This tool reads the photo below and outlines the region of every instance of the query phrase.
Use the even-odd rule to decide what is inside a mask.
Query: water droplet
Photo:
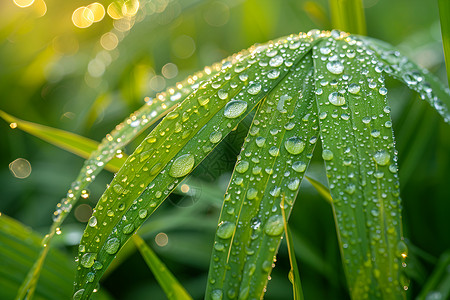
[[[83,267],[88,268],[92,267],[93,263],[94,265],[95,260],[97,257],[97,253],[85,253],[81,258],[80,263]]]
[[[305,143],[299,138],[295,136],[293,136],[286,140],[284,145],[285,145],[286,150],[291,154],[295,155],[299,154],[303,151],[305,147]]]
[[[249,163],[246,161],[242,161],[238,162],[238,163],[235,168],[237,172],[241,173],[245,173],[248,169],[249,167]]]
[[[390,155],[384,150],[379,150],[381,151],[377,151],[374,155],[373,158],[377,164],[383,166],[387,165],[390,161]]]
[[[303,172],[305,171],[307,166],[306,163],[305,163],[301,161],[297,161],[293,163],[292,168],[297,172]]]
[[[235,229],[235,224],[227,221],[220,223],[216,234],[219,238],[224,239],[226,239],[230,238],[233,234]]]
[[[95,277],[95,274],[92,272],[88,272],[86,275],[86,280],[89,282],[93,282]]]
[[[331,49],[327,47],[322,47],[319,49],[321,54],[328,55],[331,51]]]
[[[379,89],[379,93],[382,95],[386,95],[388,91],[385,87],[382,87]]]
[[[376,129],[375,129],[371,131],[371,136],[375,138],[379,137],[380,135],[380,131]]]
[[[404,260],[408,255],[408,248],[406,244],[403,240],[400,240],[397,245],[397,253],[398,257],[402,257]]]
[[[73,300],[78,300],[82,299],[83,294],[85,290],[86,289],[79,289],[79,290],[75,292],[73,296]]]
[[[258,147],[263,147],[265,143],[266,139],[264,137],[260,136],[258,137],[257,137],[255,141]]]
[[[271,58],[269,62],[269,65],[273,67],[277,67],[281,65],[283,63],[284,59],[280,56],[276,56],[272,58]]]
[[[222,132],[218,131],[214,131],[210,134],[209,139],[211,143],[217,143],[221,140],[222,136]]]
[[[194,165],[195,161],[194,156],[191,154],[184,154],[176,159],[173,163],[169,171],[169,175],[176,178],[185,176],[190,173]]]
[[[166,117],[168,119],[172,119],[170,120],[177,118],[179,115],[179,113],[175,111],[171,111],[173,112],[169,112]]]
[[[332,92],[331,94],[330,92],[328,99],[330,103],[336,106],[341,106],[345,104],[345,97],[340,94],[337,92]]]
[[[353,83],[348,86],[348,90],[351,94],[355,94],[359,93],[360,89],[360,85],[356,84],[357,83]]]
[[[232,119],[237,118],[243,114],[247,109],[247,102],[240,100],[232,100],[226,104],[224,112],[224,116]]]
[[[332,158],[333,160],[334,155],[332,151],[327,149],[326,149],[324,150],[323,150],[322,154],[322,158],[327,161],[331,160]]]
[[[256,198],[258,193],[258,191],[256,189],[252,188],[250,188],[247,192],[247,199],[251,200]]]
[[[218,91],[218,97],[223,100],[224,100],[228,98],[228,92],[222,89]]]
[[[353,184],[351,183],[347,185],[344,191],[350,195],[351,195],[355,192],[356,188],[357,187]]]
[[[267,235],[272,236],[277,236],[281,235],[284,230],[284,224],[283,219],[281,215],[272,215],[268,220],[264,228],[264,231]]]
[[[204,106],[208,104],[210,100],[210,98],[209,97],[201,96],[198,99],[198,103],[202,106]]]
[[[118,238],[111,238],[106,242],[104,248],[105,246],[105,251],[109,254],[113,255],[114,254],[117,252],[120,246],[120,242]]]
[[[223,291],[219,289],[216,289],[211,292],[211,300],[222,300],[223,296]]]
[[[276,186],[269,192],[273,197],[277,197],[279,196],[281,192],[281,188]]]
[[[97,224],[97,218],[95,216],[91,216],[91,217],[88,222],[88,225],[91,227],[95,227]]]
[[[138,214],[140,216],[138,217],[142,219],[146,218],[148,211],[145,209],[141,209]]]
[[[257,83],[254,83],[252,84],[248,87],[247,92],[252,95],[256,95],[257,94],[261,91],[261,86],[262,88],[261,84]]]
[[[344,67],[340,61],[329,61],[326,66],[329,72],[331,72],[333,74],[341,74],[343,72],[344,68]]]
[[[128,224],[124,226],[122,230],[123,233],[125,234],[129,234],[133,232],[134,230],[134,225],[132,224]]]
[[[244,73],[245,74],[240,74],[239,77],[240,80],[244,82],[248,80],[248,75]]]
[[[287,185],[288,187],[291,191],[294,191],[298,189],[300,182],[301,181],[297,178],[292,179]]]
[[[279,77],[280,73],[280,71],[276,69],[274,69],[270,70],[267,74],[267,77],[270,79],[275,79]]]

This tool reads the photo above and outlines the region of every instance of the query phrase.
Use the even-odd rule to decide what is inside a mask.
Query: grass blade
[[[428,70],[423,69],[410,60],[392,46],[384,42],[368,37],[359,37],[370,49],[374,50],[374,54],[379,59],[379,69],[383,70],[388,75],[406,84],[411,89],[419,93],[421,99],[425,100],[441,115],[445,122],[450,124],[450,94],[449,89],[444,86],[434,75],[430,74]]]
[[[441,29],[442,39],[443,43],[444,55],[446,65],[447,77],[449,85],[450,87],[450,2],[445,0],[438,0]]]
[[[341,39],[326,38],[314,50],[316,75],[316,93],[323,149],[322,156],[325,161],[329,185],[333,201],[333,207],[344,267],[352,299],[404,299],[401,271],[402,254],[406,246],[402,240],[400,203],[397,168],[390,111],[386,101],[387,90],[384,86],[384,79],[377,68],[376,60],[371,51],[357,51],[357,42],[341,34]]]
[[[331,195],[328,188],[318,181],[308,176],[305,176],[305,177],[311,184],[316,190],[328,203],[332,204],[333,202]]]
[[[366,26],[364,8],[362,0],[329,0],[329,5],[330,9],[333,28],[338,29],[355,34],[365,35],[367,30],[366,31]]]
[[[211,260],[207,290],[207,296],[229,299],[236,297],[244,299],[261,298],[273,265],[273,260],[279,246],[284,228],[281,209],[289,215],[304,173],[311,158],[318,132],[311,85],[312,81],[312,65],[310,52],[292,70],[292,71],[267,98],[258,109],[240,154],[226,194],[219,221]],[[285,204],[281,207],[281,194],[285,194]],[[250,152],[253,158],[248,157]]]
[[[133,235],[133,241],[136,246],[140,252],[159,284],[161,286],[169,300],[175,300],[192,299],[192,298],[165,265],[139,235]]]
[[[98,148],[98,142],[67,131],[62,130],[19,119],[0,110],[0,116],[7,122],[14,124],[13,127],[20,129],[51,144],[52,144],[86,159]],[[104,168],[110,171],[115,172],[120,169],[126,158],[113,157]]]
[[[450,275],[448,271],[450,264],[450,251],[446,251],[446,252],[442,254],[437,263],[435,269],[429,278],[424,287],[417,298],[418,300],[435,299],[447,299],[450,295]]]
[[[211,76],[220,70],[219,65],[214,65],[212,68],[208,67],[203,71],[197,73],[178,84],[176,88],[171,88],[166,92],[157,95],[156,99],[149,99],[145,105],[116,127],[111,133],[106,136],[85,162],[78,176],[71,186],[66,196],[57,206],[53,216],[54,221],[48,233],[45,237],[43,243],[46,247],[50,247],[50,243],[56,232],[83,192],[90,184],[107,163],[116,156],[124,156],[120,149],[130,142],[135,137],[166,114],[195,90],[198,86],[198,82]],[[27,277],[19,291],[16,299],[25,299],[26,296],[31,299],[42,265],[48,251],[44,247],[35,263],[28,273]]]
[[[212,150],[259,102],[285,75],[288,71],[303,55],[310,37],[302,34],[301,38],[293,36],[274,45],[285,48],[283,56],[267,57],[265,51],[270,45],[260,46],[237,56],[233,63],[225,62],[221,72],[203,84],[156,127],[127,160],[97,204],[90,225],[86,229],[81,242],[78,256],[79,270],[77,274],[75,296],[84,299],[89,296],[106,268],[122,245],[129,239],[131,233],[139,227],[153,212],[184,177],[196,167]],[[270,71],[273,80],[258,82],[258,76],[266,76]],[[268,62],[274,69],[266,68]],[[88,276],[93,281],[85,281]]]

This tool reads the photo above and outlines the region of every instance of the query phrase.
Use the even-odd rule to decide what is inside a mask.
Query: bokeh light
[[[34,0],[13,0],[14,3],[19,7],[23,8],[31,6],[34,2]]]
[[[164,77],[160,76],[161,75],[156,75],[150,79],[150,88],[157,92],[161,91],[165,88],[166,84]]]
[[[72,17],[72,21],[75,26],[81,28],[86,28],[92,25],[94,21],[94,14],[90,8],[86,7],[79,7],[73,12]]]
[[[19,158],[9,163],[9,168],[14,177],[21,179],[25,179],[26,178],[30,175],[32,170],[31,165],[28,160],[27,160],[23,158]]]
[[[81,204],[77,206],[74,213],[75,218],[80,222],[87,222],[91,216],[92,214],[92,208],[90,205],[86,204]]]
[[[176,65],[172,63],[168,63],[164,65],[162,69],[162,74],[165,78],[170,79],[175,78],[178,74],[178,69]]]
[[[113,19],[117,20],[123,18],[122,7],[116,2],[112,2],[107,8],[107,12],[109,16]]]
[[[189,36],[187,35],[181,35],[176,38],[173,42],[172,49],[173,53],[179,58],[184,59],[188,58],[194,54],[196,47],[194,40]]]
[[[128,0],[127,2],[126,0],[122,7],[122,14],[125,16],[131,17],[136,15],[139,8],[140,4],[138,0]]]
[[[228,22],[230,14],[229,8],[225,3],[217,1],[212,1],[207,7],[203,14],[204,19],[209,25],[217,27],[225,25]]]
[[[168,237],[166,233],[160,232],[155,237],[155,241],[158,246],[163,247],[167,245],[168,243]]]
[[[117,35],[111,32],[106,32],[108,33],[103,34],[100,40],[101,46],[106,50],[110,51],[116,48],[119,42]]]
[[[98,22],[102,20],[104,18],[105,14],[105,9],[103,5],[97,2],[95,2],[93,3],[88,5],[87,8],[88,8],[92,11],[93,15],[93,22]]]

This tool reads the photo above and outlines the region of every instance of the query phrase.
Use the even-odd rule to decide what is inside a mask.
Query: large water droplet
[[[283,63],[284,59],[280,56],[276,56],[272,58],[271,58],[269,62],[269,65],[273,67],[277,67],[281,65]]]
[[[345,97],[340,94],[337,92],[332,92],[331,94],[330,92],[328,99],[330,103],[336,106],[341,106],[345,104]]]
[[[223,296],[223,291],[219,289],[216,289],[211,292],[211,300],[222,300]]]
[[[91,227],[95,227],[97,224],[97,218],[95,216],[91,216],[91,217],[88,222],[88,225]]]
[[[304,151],[305,145],[305,144],[299,137],[293,136],[286,140],[284,145],[285,145],[286,150],[291,154],[295,155],[299,154]]]
[[[303,172],[305,171],[307,166],[306,163],[305,163],[301,161],[297,161],[293,163],[292,168],[297,172]]]
[[[222,136],[222,132],[218,131],[214,131],[210,134],[209,139],[211,143],[217,143],[221,140]]]
[[[276,69],[273,69],[267,73],[267,77],[270,79],[275,79],[279,77],[280,73],[280,71]]]
[[[227,221],[223,222],[220,223],[216,233],[219,238],[226,239],[230,238],[233,234],[235,229],[235,224]]]
[[[329,72],[333,73],[334,74],[341,74],[343,72],[344,68],[344,67],[340,61],[329,61],[326,66]]]
[[[360,85],[356,84],[357,83],[353,83],[348,86],[348,90],[351,94],[355,94],[359,93],[360,89]]]
[[[124,226],[122,230],[123,233],[125,234],[129,234],[133,232],[134,230],[134,225],[132,224],[128,224]]]
[[[81,258],[80,263],[83,267],[88,268],[92,267],[93,263],[94,265],[95,260],[97,257],[97,253],[85,253]]]
[[[249,163],[246,161],[240,161],[236,166],[235,168],[237,172],[241,173],[245,173],[248,169],[249,167]]]
[[[264,228],[264,231],[267,235],[272,236],[277,236],[281,235],[284,229],[284,224],[283,219],[281,215],[274,215],[269,218]]]
[[[332,158],[333,160],[334,155],[332,151],[327,149],[326,149],[324,150],[323,150],[322,154],[322,158],[327,161],[331,160]]]
[[[252,188],[250,188],[247,192],[247,199],[251,200],[256,198],[258,193],[258,191],[256,189]]]
[[[169,175],[176,178],[185,176],[186,175],[191,171],[194,165],[195,161],[194,156],[191,154],[184,154],[176,159],[173,163],[169,171]]]
[[[256,95],[257,94],[261,91],[261,86],[262,88],[261,84],[257,83],[254,83],[252,84],[248,87],[247,92],[252,95]]]
[[[247,102],[240,100],[232,100],[226,104],[224,111],[224,116],[232,119],[237,118],[243,114],[247,109]]]
[[[255,141],[258,147],[263,147],[265,143],[266,139],[264,137],[260,136],[258,137],[257,137]]]
[[[105,246],[105,251],[109,254],[113,255],[114,254],[117,252],[120,246],[120,242],[118,238],[111,238],[106,242],[104,248]]]
[[[78,300],[82,299],[83,294],[85,290],[86,289],[81,289],[77,291],[76,291],[73,296],[73,300]]]
[[[377,151],[374,155],[373,158],[377,164],[383,166],[387,165],[390,161],[390,155],[384,150],[379,150],[381,151]]]

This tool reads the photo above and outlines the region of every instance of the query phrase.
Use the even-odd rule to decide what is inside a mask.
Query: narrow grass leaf
[[[308,176],[305,176],[305,177],[311,184],[316,190],[325,200],[331,204],[333,201],[330,193],[328,188],[318,181]]]
[[[318,133],[317,119],[312,91],[312,78],[313,74],[311,55],[309,51],[303,59],[294,66],[286,77],[267,97],[258,109],[236,164],[224,201],[218,226],[211,260],[206,297],[228,299],[236,298],[245,299],[261,298],[263,294],[284,229],[284,224],[281,210],[285,210],[288,217],[305,171],[312,156]],[[283,193],[285,197],[284,206],[280,207]]]
[[[330,9],[333,28],[338,29],[355,34],[365,35],[367,30],[366,26],[364,9],[363,0],[329,0],[329,5]]]
[[[371,51],[353,39],[341,34],[324,40],[314,48],[314,63],[316,71],[316,92],[322,142],[323,147],[322,156],[325,161],[330,191],[333,199],[333,207],[344,267],[352,299],[404,299],[402,276],[402,255],[407,248],[402,239],[400,201],[395,148],[389,108],[386,101],[387,92],[381,70],[377,69],[378,61]]]
[[[84,193],[86,189],[108,162],[115,158],[125,158],[121,149],[139,134],[166,114],[195,90],[198,88],[198,83],[202,80],[206,79],[218,72],[221,67],[217,64],[211,67],[206,67],[203,72],[199,72],[179,83],[173,88],[169,88],[167,92],[158,94],[155,99],[148,99],[147,103],[137,111],[132,114],[123,122],[116,126],[114,130],[106,136],[85,162],[76,179],[72,184],[65,197],[57,204],[55,212],[53,214],[53,223],[48,234],[45,237],[43,243],[46,247],[50,247],[50,243],[56,231],[60,226],[79,198]],[[47,253],[47,248],[43,247],[38,259],[30,270],[24,282],[17,295],[16,299],[23,299],[32,297],[33,291],[38,278],[41,267]],[[227,62],[234,58],[229,58]]]
[[[145,242],[139,235],[133,235],[133,241],[136,246],[150,269],[169,300],[187,300],[192,298],[174,276],[166,266],[158,257],[154,252]]]
[[[14,128],[17,128],[22,130],[51,144],[52,144],[86,159],[98,148],[98,142],[76,134],[66,131],[19,119],[0,110],[0,116],[7,122],[11,123]],[[126,158],[115,157],[106,164],[105,169],[114,172],[120,169]]]
[[[436,266],[428,280],[425,284],[418,297],[417,298],[418,300],[437,299],[448,299],[450,295],[450,273],[448,272],[450,265],[450,249],[442,254],[438,261],[437,260]]]
[[[382,41],[367,37],[359,37],[364,43],[379,60],[378,66],[378,70],[381,70],[388,75],[406,84],[411,89],[415,91],[420,95],[421,99],[426,100],[443,118],[445,122],[450,124],[450,93],[448,88],[427,70],[420,67],[405,56],[399,51],[392,46]]]
[[[236,56],[233,62],[225,62],[222,66],[222,71],[199,86],[197,90],[162,120],[127,160],[99,201],[81,241],[78,257],[78,266],[75,299],[87,299],[106,268],[122,245],[130,238],[130,234],[140,226],[167,197],[186,175],[190,173],[235,126],[272,90],[291,68],[303,57],[306,47],[310,47],[310,37],[305,35],[282,38],[279,42],[257,47]]]
[[[447,77],[449,85],[450,87],[450,2],[445,0],[438,0],[441,29],[442,39],[443,43],[444,55],[446,65]]]

